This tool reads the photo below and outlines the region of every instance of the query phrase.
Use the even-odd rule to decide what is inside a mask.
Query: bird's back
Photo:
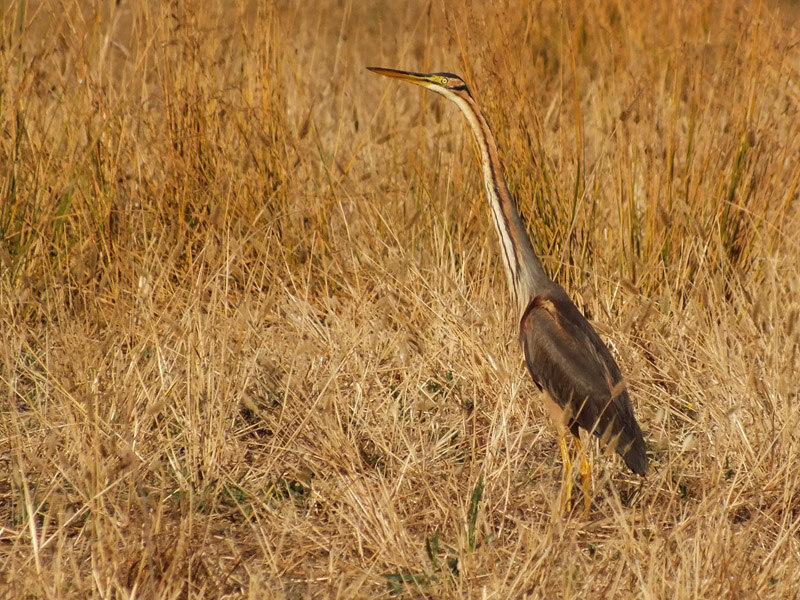
[[[534,297],[523,314],[520,324],[520,338],[529,372],[538,386],[547,391],[556,403],[568,413],[567,424],[576,435],[579,426],[612,444],[631,470],[640,475],[645,475],[648,468],[648,461],[642,432],[634,416],[628,393],[619,369],[610,352],[591,325],[575,306],[560,286],[553,284],[552,288]]]

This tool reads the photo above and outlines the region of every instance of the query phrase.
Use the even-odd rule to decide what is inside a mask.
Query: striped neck
[[[459,107],[466,117],[473,131],[481,156],[485,186],[493,220],[500,242],[500,248],[511,295],[520,317],[531,300],[539,293],[552,284],[535,253],[529,236],[522,222],[515,203],[505,180],[496,142],[485,118],[472,97],[459,95],[451,98]]]

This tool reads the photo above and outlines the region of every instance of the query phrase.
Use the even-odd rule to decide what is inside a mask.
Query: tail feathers
[[[617,450],[622,457],[627,466],[636,474],[642,476],[646,475],[649,467],[646,452],[645,443],[640,433],[640,435],[625,443],[622,439],[617,446]]]

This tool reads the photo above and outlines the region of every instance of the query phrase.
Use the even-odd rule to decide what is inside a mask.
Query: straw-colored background
[[[0,46],[0,598],[371,598],[391,596],[445,598],[787,598],[800,587],[800,389],[798,381],[800,270],[800,36],[797,3],[632,1],[456,3],[280,2],[263,6],[182,0],[83,4],[55,1],[2,3]],[[562,466],[553,432],[524,366],[470,131],[455,108],[431,93],[368,73],[367,65],[463,73],[497,134],[511,187],[546,268],[566,289],[608,342],[629,382],[636,414],[645,432],[653,470],[643,482],[591,443],[597,486],[592,515],[573,514],[556,514]]]

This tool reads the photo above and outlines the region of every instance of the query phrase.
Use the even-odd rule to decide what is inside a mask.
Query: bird
[[[647,473],[649,465],[643,433],[635,417],[625,381],[609,349],[563,288],[548,276],[536,254],[506,181],[497,143],[486,119],[463,78],[448,72],[422,73],[378,67],[367,67],[371,72],[420,86],[445,97],[460,109],[472,130],[479,153],[486,193],[493,222],[500,241],[500,251],[514,308],[519,321],[519,339],[527,368],[557,429],[559,447],[563,463],[559,511],[571,511],[573,473],[567,440],[567,429],[573,435],[579,456],[585,515],[589,516],[592,500],[592,469],[581,445],[579,429],[586,430],[617,451],[631,471],[643,478]]]

